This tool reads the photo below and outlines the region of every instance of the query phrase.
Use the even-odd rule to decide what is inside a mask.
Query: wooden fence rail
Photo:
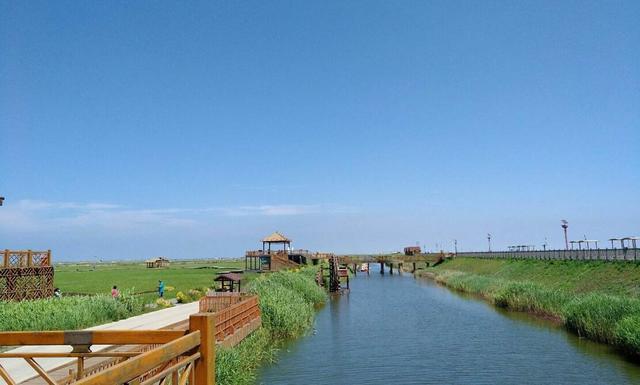
[[[0,358],[22,358],[35,370],[43,381],[49,385],[61,385],[36,362],[35,358],[52,357],[70,357],[77,358],[77,370],[74,384],[85,385],[102,385],[141,384],[149,385],[158,383],[176,385],[213,385],[215,381],[215,318],[213,313],[198,313],[190,316],[188,331],[161,330],[84,331],[24,332],[0,332],[0,345],[6,346],[19,345],[68,345],[74,349],[68,353],[39,353],[35,352],[23,353],[0,353]],[[91,357],[118,357],[119,361],[107,369],[94,373],[86,373],[84,369],[84,360]],[[94,345],[162,345],[148,349],[124,352],[120,351],[91,352],[90,347]],[[16,384],[9,373],[0,364],[0,377],[9,385]]]
[[[26,250],[10,250],[6,249],[2,251],[3,257],[3,263],[2,267],[7,268],[30,267],[40,267],[51,266],[51,250],[42,251]]]
[[[204,297],[200,301],[200,312],[212,312],[215,318],[216,332],[216,343],[227,347],[236,345],[249,334],[261,326],[261,317],[258,296],[241,293],[217,293]]]

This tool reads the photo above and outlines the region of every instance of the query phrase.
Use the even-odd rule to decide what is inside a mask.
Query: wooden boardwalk
[[[170,379],[171,384],[185,384],[213,384],[214,371],[201,367],[214,365],[216,346],[230,347],[235,345],[261,326],[261,315],[258,296],[244,293],[211,293],[197,302],[151,313],[84,331],[0,332],[0,344],[25,346],[0,354],[0,376],[10,385],[28,385],[113,384],[155,384],[164,379]],[[155,319],[172,322],[158,330],[149,328]]]
[[[197,313],[199,309],[198,303],[194,302],[137,316],[107,324],[90,328],[85,330],[142,330],[170,328],[181,322],[186,322],[191,314]],[[22,383],[38,375],[38,373],[22,359],[14,358],[0,359],[0,365],[2,365],[17,383]],[[76,358],[41,358],[36,360],[46,372],[55,371],[59,368],[67,368],[66,374],[68,375],[68,365],[76,362]],[[36,351],[40,353],[71,352],[71,348],[58,346],[39,345],[37,346],[26,346],[13,349],[3,353],[24,353]],[[95,345],[91,347],[93,352],[100,352],[111,347],[103,345]],[[0,377],[0,384],[5,385],[6,383]]]

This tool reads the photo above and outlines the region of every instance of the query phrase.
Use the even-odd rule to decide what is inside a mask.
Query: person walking
[[[163,281],[161,280],[159,280],[158,287],[158,291],[159,297],[161,297],[162,298],[164,294],[165,285]]]
[[[111,291],[112,298],[114,298],[114,299],[119,297],[119,289],[118,291],[117,286],[114,285]]]

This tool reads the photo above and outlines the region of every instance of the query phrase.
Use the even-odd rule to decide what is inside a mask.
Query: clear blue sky
[[[238,256],[276,229],[293,238],[295,247],[341,252],[394,251],[418,241],[431,249],[457,239],[460,249],[485,249],[487,232],[491,232],[495,249],[516,243],[562,245],[561,218],[569,219],[571,238],[640,235],[640,1],[386,1],[127,2],[1,1],[0,8],[0,194],[7,198],[0,210],[0,248],[51,248],[59,259],[94,258],[141,258],[162,254],[174,257]]]

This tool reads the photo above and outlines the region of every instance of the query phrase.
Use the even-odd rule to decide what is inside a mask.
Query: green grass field
[[[213,286],[213,280],[217,273],[230,270],[244,269],[244,260],[207,260],[185,261],[173,261],[169,267],[163,268],[147,268],[143,262],[129,262],[86,264],[59,264],[55,265],[54,286],[60,288],[63,295],[73,293],[98,294],[108,294],[115,284],[121,292],[130,290],[136,292],[155,291],[159,280],[163,280],[166,286],[175,288],[170,291],[165,291],[165,297],[174,298],[178,291],[186,292],[190,289],[199,289]],[[249,282],[256,274],[245,274],[245,279]],[[147,297],[154,297],[153,293]]]

